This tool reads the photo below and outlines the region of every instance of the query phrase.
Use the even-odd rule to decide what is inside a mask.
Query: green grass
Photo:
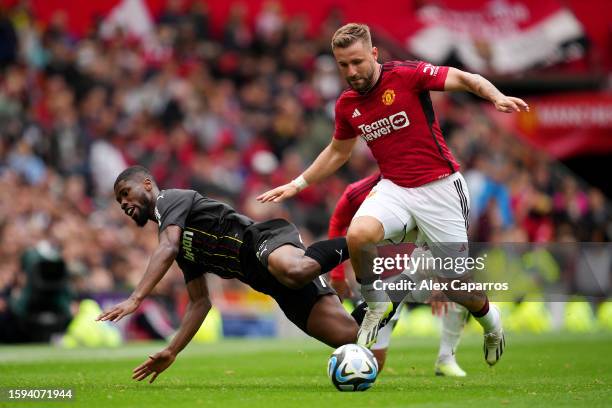
[[[230,340],[215,344],[191,344],[179,357],[175,363],[152,384],[135,382],[130,379],[131,370],[151,353],[161,348],[161,343],[136,344],[114,349],[83,349],[61,350],[43,346],[0,347],[0,387],[75,388],[75,402],[0,402],[0,406],[29,407],[57,406],[86,407],[231,407],[235,406],[280,408],[292,406],[317,408],[332,407],[463,407],[467,406],[550,407],[577,406],[592,408],[612,406],[612,334],[587,334],[581,335],[556,334],[539,336],[511,335],[507,337],[508,347],[501,362],[494,368],[488,368],[484,362],[481,350],[480,337],[473,335],[464,339],[458,353],[458,361],[468,373],[467,379],[433,377],[433,365],[437,349],[437,339],[398,338],[393,340],[386,368],[372,389],[364,393],[341,393],[335,390],[326,376],[326,363],[332,349],[310,340]]]

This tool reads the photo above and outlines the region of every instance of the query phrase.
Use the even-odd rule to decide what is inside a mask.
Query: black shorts
[[[335,294],[334,290],[328,284],[323,277],[319,277],[300,289],[291,289],[280,283],[268,270],[268,257],[270,253],[281,246],[289,244],[299,248],[305,249],[298,231],[294,225],[283,219],[276,219],[254,224],[247,229],[241,251],[241,259],[242,269],[246,277],[244,281],[254,289],[273,297],[288,318],[306,333],[307,322],[313,307],[321,296]]]
[[[245,234],[243,247],[247,246],[254,250],[257,259],[264,267],[268,268],[268,258],[269,254],[281,246],[289,244],[302,249],[306,249],[302,242],[301,237],[295,225],[283,219],[274,219],[272,220],[253,224],[246,229]]]
[[[298,248],[305,249],[298,231],[294,225],[283,219],[275,219],[250,225],[245,232],[239,255],[241,270],[234,273],[215,272],[213,268],[210,271],[224,278],[236,278],[247,284],[256,290],[273,297],[288,318],[306,333],[307,322],[314,304],[318,301],[319,297],[336,293],[323,278],[319,277],[298,290],[289,288],[280,283],[268,270],[268,257],[271,252],[284,245],[292,245]],[[183,272],[186,283],[203,275],[207,268],[201,265],[195,264],[188,261],[180,260],[179,265]]]

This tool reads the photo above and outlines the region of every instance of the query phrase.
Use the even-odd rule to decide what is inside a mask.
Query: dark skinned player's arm
[[[168,368],[175,360],[178,353],[183,350],[193,337],[200,327],[211,307],[205,276],[191,280],[187,285],[190,301],[187,307],[186,312],[181,322],[179,329],[168,346],[159,352],[148,357],[147,360],[133,370],[132,378],[140,382],[151,375],[150,383],[154,381],[158,375]]]
[[[200,327],[212,306],[210,300],[205,276],[200,277],[192,280],[187,284],[187,288],[190,300],[185,313],[178,330],[167,348],[175,355],[179,353],[191,340]]]
[[[134,291],[128,299],[101,313],[96,320],[101,321],[112,321],[116,322],[135,311],[143,300],[163,277],[171,266],[179,251],[181,232],[181,228],[175,225],[170,225],[161,232],[159,238],[159,244],[155,251],[151,257],[145,273]]]
[[[175,259],[179,251],[181,232],[181,228],[175,225],[170,225],[161,232],[159,238],[159,244],[150,259],[145,273],[130,297],[140,302],[145,298],[165,275]]]

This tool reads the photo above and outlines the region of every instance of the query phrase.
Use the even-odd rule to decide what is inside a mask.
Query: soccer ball
[[[340,391],[364,391],[370,388],[376,380],[378,372],[378,364],[376,359],[372,352],[366,348],[355,344],[348,344],[340,347],[333,352],[328,362],[328,375],[331,379],[335,387]]]

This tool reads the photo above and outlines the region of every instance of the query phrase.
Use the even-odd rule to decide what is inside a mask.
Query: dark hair
[[[145,178],[149,178],[153,182],[155,182],[153,177],[149,170],[145,166],[135,165],[129,167],[120,173],[117,177],[114,183],[114,190],[120,182],[124,180],[135,179],[138,177],[140,180],[144,180]]]

